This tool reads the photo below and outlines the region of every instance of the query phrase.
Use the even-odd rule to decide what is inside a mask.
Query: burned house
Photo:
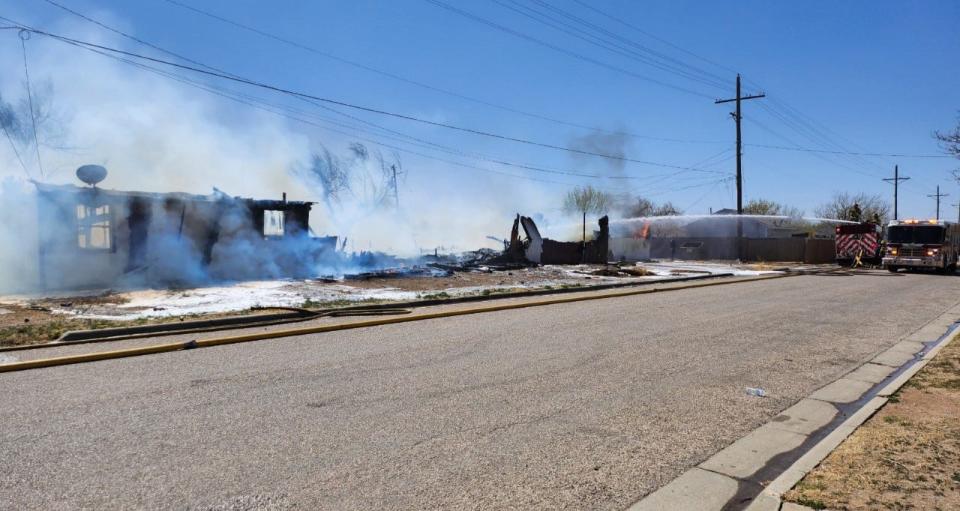
[[[210,195],[106,190],[95,186],[85,187],[36,183],[38,222],[38,274],[41,289],[95,288],[122,285],[164,285],[221,280],[309,276],[314,273],[317,262],[335,251],[337,237],[313,237],[309,227],[311,202],[276,200],[260,200],[230,196],[218,191]]]
[[[583,242],[562,242],[542,237],[533,219],[518,214],[515,219],[511,231],[510,240],[503,255],[504,260],[517,261],[524,261],[541,264],[568,264],[591,263],[606,263],[608,258],[608,245],[609,239],[608,220],[606,216],[599,219],[599,231],[595,231],[595,239]],[[526,237],[521,238],[520,233],[521,227]]]

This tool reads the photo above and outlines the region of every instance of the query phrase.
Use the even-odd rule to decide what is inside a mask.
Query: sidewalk
[[[955,341],[946,347],[925,367],[889,398],[888,403],[847,439],[817,467],[784,496],[784,500],[816,509],[847,510],[883,510],[894,509],[947,510],[960,509],[960,341]]]
[[[684,509],[703,510],[796,511],[812,508],[823,509],[830,505],[847,510],[841,498],[855,499],[853,492],[864,497],[864,506],[855,503],[849,509],[960,509],[952,499],[947,506],[932,507],[923,502],[916,507],[882,506],[879,498],[869,498],[878,490],[863,483],[859,478],[868,477],[856,466],[843,470],[836,467],[829,477],[823,472],[818,479],[809,479],[795,492],[789,492],[872,416],[889,402],[897,405],[912,389],[926,398],[934,384],[918,387],[924,381],[938,382],[937,392],[957,396],[960,392],[960,352],[960,328],[954,328],[960,319],[960,305],[956,305],[939,317],[836,381],[826,385],[766,423],[633,505],[631,511]],[[943,473],[920,474],[924,479],[917,479],[936,499],[957,491],[960,484],[960,425],[960,403],[938,394],[935,401],[918,403],[913,396],[908,408],[879,414],[885,425],[903,427],[909,435],[890,439],[904,454],[917,454],[916,459],[900,461],[890,457],[877,461],[904,471],[908,461],[918,470],[937,469]],[[918,489],[890,478],[873,482],[889,490],[911,495]],[[901,388],[947,346],[951,348],[944,363],[942,358],[901,394]],[[862,456],[869,457],[877,448],[871,445],[861,445]],[[931,461],[919,455],[918,445],[934,456]],[[887,502],[897,502],[898,495],[892,494]],[[940,376],[930,377],[930,371],[941,371]],[[917,436],[927,430],[928,436]]]

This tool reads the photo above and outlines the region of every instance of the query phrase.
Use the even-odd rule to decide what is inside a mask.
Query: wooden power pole
[[[741,102],[745,100],[756,99],[766,97],[764,93],[746,96],[741,96],[741,77],[738,72],[736,79],[736,84],[735,97],[730,99],[715,100],[715,104],[719,104],[735,102],[735,112],[731,113],[735,121],[736,129],[736,177],[737,199],[737,214],[742,216],[743,212],[742,173],[742,132],[741,127],[742,119]],[[745,258],[742,247],[742,221],[739,217],[737,220],[737,246],[738,256],[741,260]]]
[[[908,177],[899,177],[898,170],[898,165],[895,165],[894,174],[894,178],[884,178],[883,181],[892,182],[894,186],[894,212],[893,219],[898,221],[898,185],[900,181],[905,181],[911,179]]]
[[[941,194],[939,185],[938,184],[936,194],[928,194],[927,196],[931,198],[936,198],[936,220],[939,220],[940,214],[940,199],[949,195],[950,194]]]
[[[741,106],[741,102],[746,100],[763,98],[766,95],[762,93],[754,95],[744,96],[741,95],[741,76],[737,73],[736,82],[736,97],[729,99],[716,100],[714,104],[719,104],[731,102],[735,102],[735,112],[731,114],[735,120],[736,128],[736,176],[737,198],[737,214],[743,214],[742,193],[742,142],[741,123],[742,119]]]

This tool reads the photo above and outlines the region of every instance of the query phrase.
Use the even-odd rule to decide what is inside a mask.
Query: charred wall
[[[224,196],[200,196],[185,194],[153,194],[38,184],[37,205],[38,209],[40,286],[45,289],[106,287],[118,285],[164,285],[222,279],[270,278],[309,275],[321,254],[335,251],[336,237],[312,238],[308,223],[312,203],[247,199]],[[275,237],[266,235],[264,218],[279,219]]]

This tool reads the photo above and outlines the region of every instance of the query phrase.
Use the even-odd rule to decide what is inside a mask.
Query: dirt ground
[[[45,343],[55,340],[66,331],[99,329],[113,327],[176,322],[202,318],[211,319],[230,316],[271,313],[278,311],[268,309],[227,313],[153,318],[139,318],[132,320],[117,321],[89,318],[81,318],[59,314],[35,306],[29,307],[2,305],[0,309],[0,347]]]
[[[7,303],[0,305],[0,346],[13,346],[53,341],[66,331],[183,321],[200,317],[211,318],[270,312],[266,310],[240,310],[223,313],[196,314],[180,316],[141,318],[120,321],[82,317],[102,310],[107,306],[125,303],[124,295],[110,290],[88,295],[35,298],[22,303]],[[605,283],[642,275],[645,273],[622,273],[615,267],[608,269],[600,265],[584,265],[573,267],[542,267],[520,268],[514,270],[455,272],[448,274],[399,274],[347,278],[337,283],[359,289],[390,289],[402,291],[427,292],[420,294],[426,298],[442,298],[451,296],[438,290],[462,288],[488,288],[494,292],[518,291],[558,287],[580,287]],[[342,300],[317,302],[306,300],[300,306],[326,308],[353,305],[361,302]],[[313,285],[324,286],[324,282],[319,280]],[[365,300],[361,303],[371,303],[384,301]]]
[[[617,277],[626,278],[650,275],[640,267],[618,267],[614,265],[575,265],[570,267],[548,266],[521,268],[511,270],[455,272],[444,276],[412,276],[357,278],[345,278],[343,283],[350,286],[367,289],[390,288],[406,291],[427,291],[440,289],[466,287],[487,287],[498,286],[511,287],[537,285],[550,282],[584,285],[599,284],[602,277]],[[689,274],[698,273],[687,271],[678,274]]]
[[[845,510],[960,510],[960,341],[954,341],[890,399],[889,403],[871,418],[785,496],[786,500],[818,509]]]
[[[345,277],[337,280],[316,279],[304,281],[290,281],[283,285],[302,293],[302,298],[282,305],[309,308],[334,308],[360,304],[382,303],[407,299],[443,299],[474,294],[480,295],[562,288],[584,288],[596,285],[643,280],[654,273],[641,265],[629,264],[593,265],[552,265],[493,270],[484,268],[467,271],[446,272],[438,268],[399,269]],[[96,293],[30,298],[0,303],[0,347],[42,343],[54,340],[66,331],[161,323],[272,312],[268,309],[248,308],[241,305],[228,312],[136,314],[144,312],[169,310],[169,302],[156,301],[145,309],[129,302],[130,293],[105,289]],[[659,268],[661,276],[686,276],[711,273],[705,269],[695,268]],[[194,294],[192,289],[160,291],[185,295]],[[390,291],[386,297],[377,297],[377,290]],[[748,266],[741,269],[767,270],[772,268]],[[364,292],[371,292],[374,297],[366,298]],[[117,316],[129,314],[129,319]]]

